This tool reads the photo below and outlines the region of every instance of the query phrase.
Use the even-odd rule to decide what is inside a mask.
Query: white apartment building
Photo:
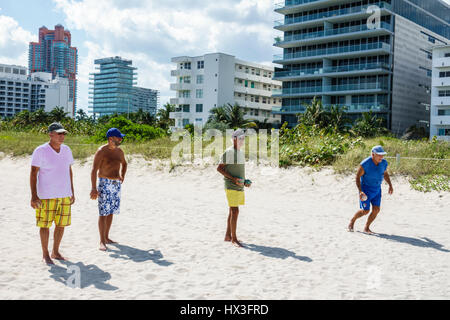
[[[57,107],[61,107],[72,116],[72,101],[69,101],[69,84],[68,79],[56,77],[54,80],[51,73],[36,72],[27,77],[27,68],[20,66],[0,64],[0,117],[11,117],[20,112],[26,110],[32,112],[42,108],[47,112]]]
[[[433,48],[433,59],[432,82],[432,91],[430,123],[430,138],[436,137],[441,140],[450,141],[450,45],[443,46],[437,46]]]
[[[272,114],[272,107],[281,107],[281,99],[271,97],[273,89],[281,89],[281,82],[272,79],[275,68],[236,59],[234,56],[222,53],[214,53],[196,57],[189,57],[185,56],[172,58],[172,62],[177,64],[176,70],[171,70],[171,75],[176,78],[176,82],[171,84],[170,89],[176,91],[176,98],[170,100],[170,103],[176,105],[176,112],[171,113],[170,117],[175,120],[175,128],[183,128],[186,124],[205,125],[210,115],[210,110],[215,107],[222,106],[229,103],[233,105],[237,103],[244,108],[245,118],[270,123],[280,123],[282,116]]]

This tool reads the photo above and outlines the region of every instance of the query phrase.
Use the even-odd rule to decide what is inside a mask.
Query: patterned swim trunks
[[[99,178],[98,193],[98,200],[99,216],[107,216],[113,214],[119,214],[120,212],[121,183],[119,180],[114,180],[103,178]]]

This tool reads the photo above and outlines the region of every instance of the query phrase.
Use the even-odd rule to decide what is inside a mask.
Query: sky
[[[133,61],[133,66],[138,68],[137,86],[159,90],[161,95],[160,106],[164,105],[170,98],[175,96],[175,91],[170,91],[170,83],[175,83],[175,77],[171,77],[170,71],[177,68],[170,58],[180,56],[198,56],[208,53],[221,52],[233,55],[242,60],[271,65],[272,55],[281,53],[281,49],[273,46],[274,37],[282,33],[273,29],[274,21],[283,17],[274,12],[274,4],[283,0],[161,0],[0,0],[0,63],[20,65],[28,67],[28,44],[32,41],[38,41],[38,30],[42,25],[52,30],[56,24],[61,24],[72,33],[72,46],[78,47],[78,96],[77,107],[88,111],[89,73],[95,72],[94,59],[117,56]]]
[[[242,60],[271,65],[273,54],[281,53],[281,49],[273,47],[273,39],[279,32],[273,29],[273,20],[282,19],[281,15],[274,13],[274,0],[223,0],[219,1],[203,0],[66,0],[0,0],[0,63],[20,65],[28,67],[28,46],[30,41],[38,41],[38,29],[42,26],[52,29],[59,23],[72,33],[72,46],[78,47],[78,95],[77,108],[88,110],[89,73],[95,72],[94,59],[117,56],[133,61],[133,66],[138,68],[137,86],[160,90],[160,106],[175,96],[175,91],[170,91],[170,83],[175,83],[175,77],[170,76],[170,71],[176,69],[176,64],[171,62],[171,57],[184,56],[198,56],[208,53],[221,52],[233,55]]]

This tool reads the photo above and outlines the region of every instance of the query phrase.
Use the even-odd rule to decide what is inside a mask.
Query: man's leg
[[[106,243],[106,222],[107,216],[99,216],[98,227],[99,225],[100,244],[100,250],[105,251],[107,250]]]
[[[236,245],[240,247],[242,247],[242,244],[238,241],[236,232],[237,230],[237,223],[239,212],[239,208],[237,207],[231,207],[231,218],[230,222],[231,230],[231,238],[232,236],[231,242]]]
[[[45,228],[41,227],[40,230],[40,237],[43,254],[43,260],[48,264],[54,264],[52,260],[51,259],[48,249],[49,237],[49,228]]]
[[[369,216],[364,229],[364,232],[372,234],[374,233],[370,230],[370,226],[374,220],[375,220],[377,216],[380,211],[380,207],[378,206],[373,206],[372,208],[372,212]]]
[[[67,260],[59,253],[59,249],[60,245],[64,232],[65,227],[60,227],[56,226],[54,232],[54,240],[53,249],[51,257],[58,260]]]
[[[116,243],[116,242],[110,239],[109,236],[109,232],[112,224],[113,218],[113,214],[111,214],[106,217],[105,236],[105,238],[106,242],[104,243],[109,244]]]
[[[356,220],[366,215],[371,211],[368,210],[359,210],[354,216],[351,220],[350,225],[349,223],[348,229],[349,231],[353,231],[354,227],[354,222],[355,224]]]
[[[231,231],[231,222],[232,210],[230,206],[229,211],[229,213],[227,221],[227,226],[225,238],[225,241],[230,241],[232,240]]]

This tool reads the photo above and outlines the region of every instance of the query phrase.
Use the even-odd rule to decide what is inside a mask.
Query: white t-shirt
[[[58,154],[47,142],[34,150],[32,157],[31,166],[39,167],[37,187],[37,194],[40,199],[51,199],[68,197],[72,196],[70,173],[70,167],[74,161],[71,150],[68,146],[62,144]]]

